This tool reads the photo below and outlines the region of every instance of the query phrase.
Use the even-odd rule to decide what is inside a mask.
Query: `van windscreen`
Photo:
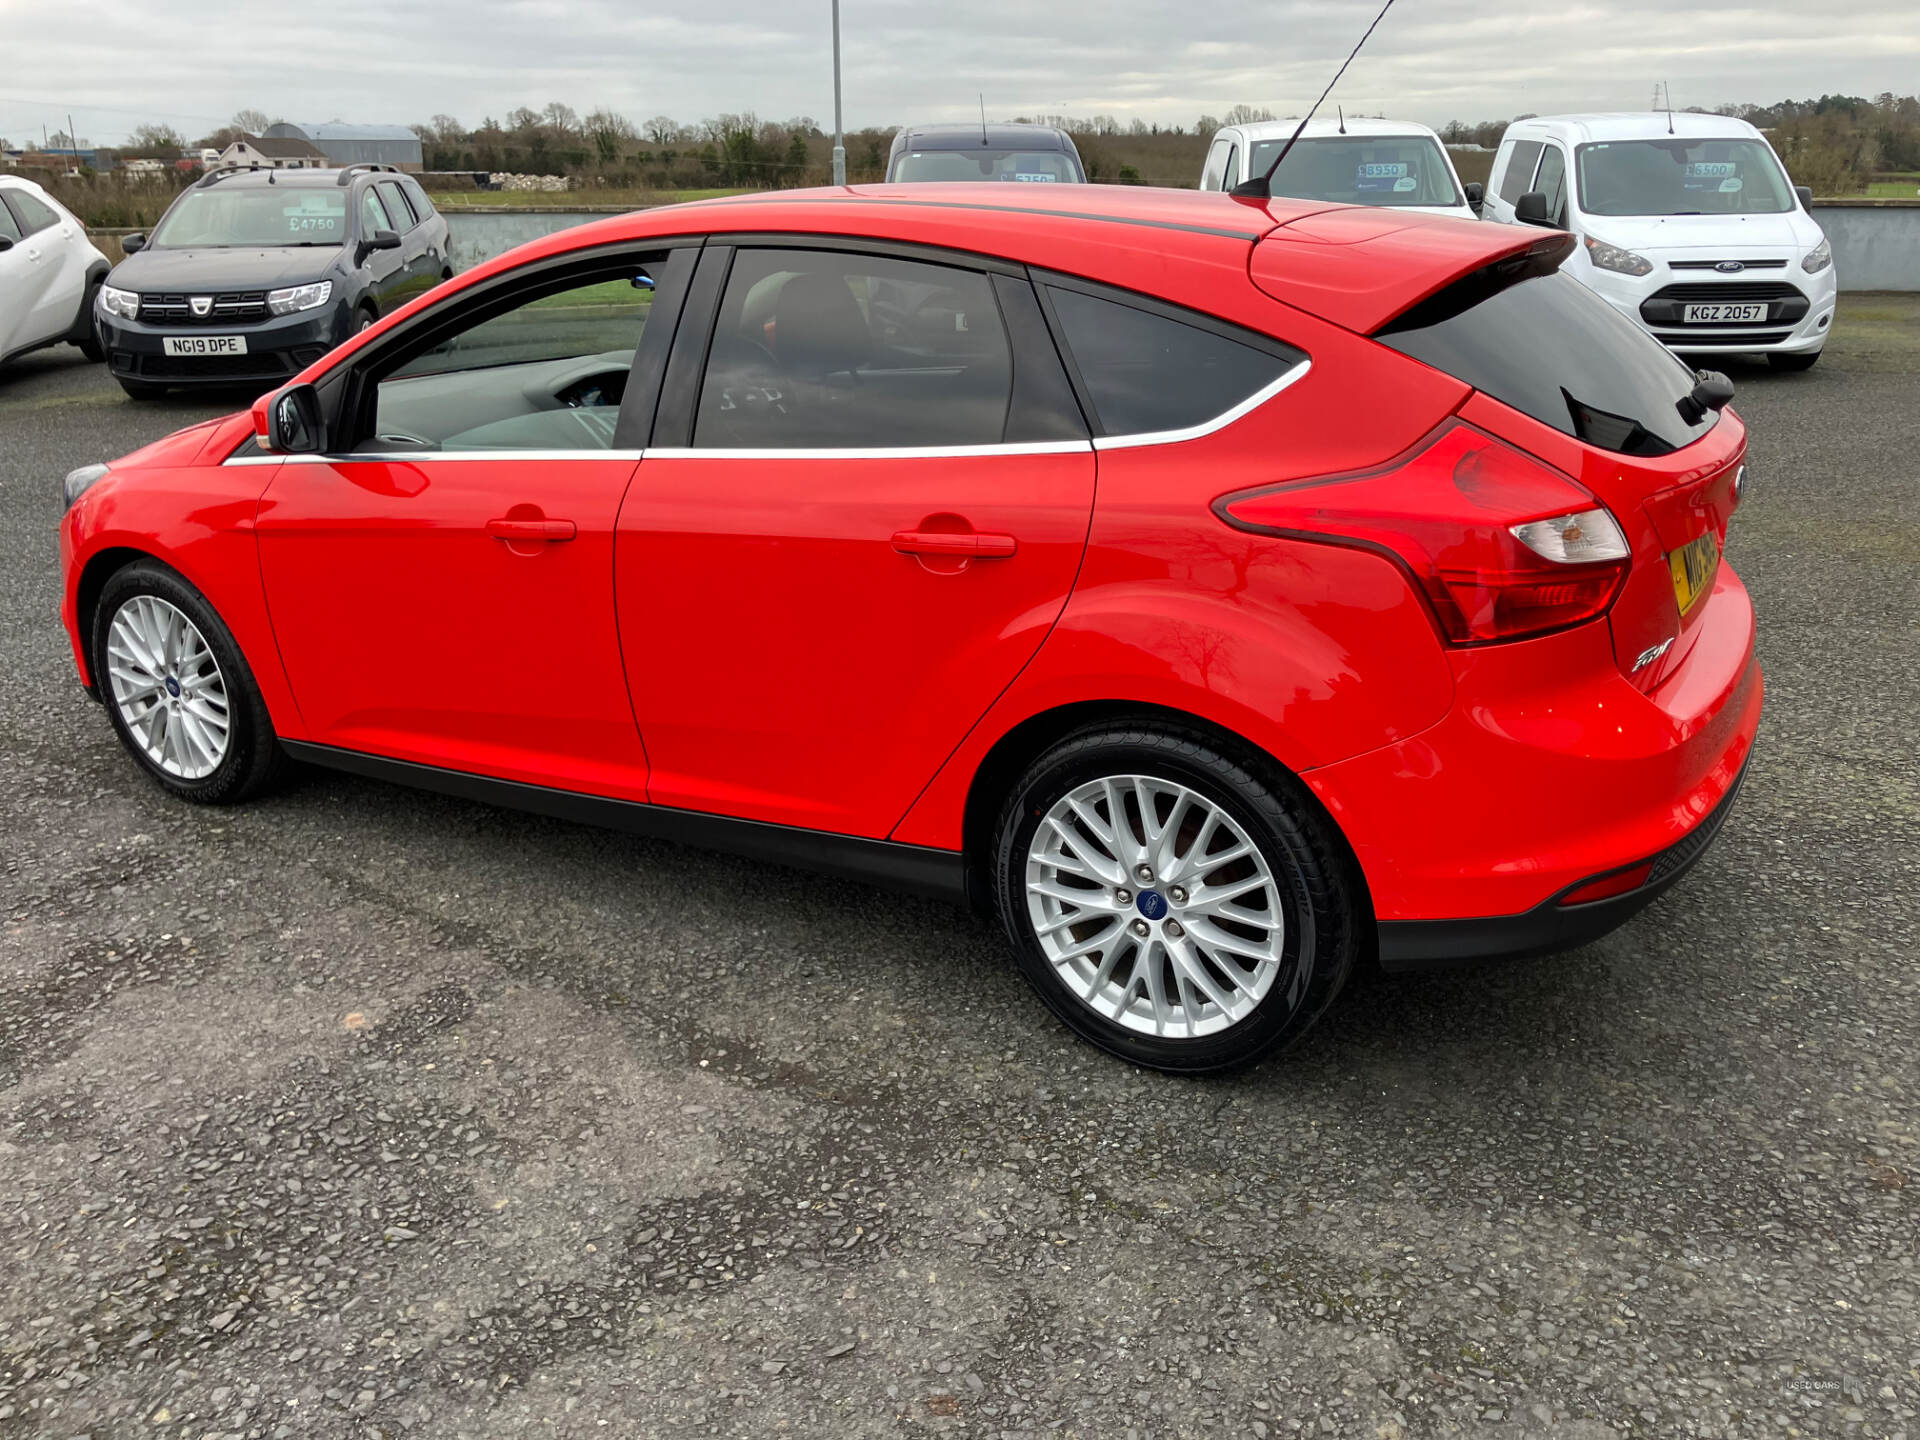
[[[1581,207],[1587,214],[1601,216],[1653,216],[1786,213],[1796,208],[1795,196],[1772,151],[1761,141],[1737,138],[1663,137],[1652,139],[1583,144],[1577,148],[1577,169]]]

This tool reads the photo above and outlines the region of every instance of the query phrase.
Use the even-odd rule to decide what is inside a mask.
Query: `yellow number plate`
[[[1720,557],[1716,535],[1710,529],[1693,541],[1669,554],[1668,559],[1674,592],[1680,613],[1684,616],[1709,593],[1714,584]]]

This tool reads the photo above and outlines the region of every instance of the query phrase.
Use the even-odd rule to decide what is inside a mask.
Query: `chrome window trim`
[[[646,452],[649,457],[675,459],[806,459],[839,460],[881,458],[922,459],[1091,453],[1091,441],[1081,439],[1044,442],[1024,442],[950,446],[725,448],[719,447],[652,447]]]
[[[1277,378],[1227,410],[1206,421],[1185,429],[1093,438],[1091,443],[1096,450],[1104,450],[1179,443],[1205,437],[1226,427],[1267,402],[1307,374],[1311,368],[1311,359],[1302,359],[1298,364],[1290,367]]]
[[[647,452],[636,449],[612,450],[584,449],[555,450],[545,449],[491,449],[487,450],[398,452],[353,452],[341,454],[234,455],[223,461],[223,465],[238,466],[277,464],[339,464],[448,462],[532,460],[547,462],[575,460],[620,460],[639,461]]]

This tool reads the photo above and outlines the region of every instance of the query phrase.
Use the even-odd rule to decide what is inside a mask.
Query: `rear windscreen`
[[[1693,373],[1646,332],[1572,277],[1554,271],[1500,286],[1498,277],[1482,271],[1408,312],[1375,336],[1381,343],[1444,372],[1548,425],[1600,448],[1631,455],[1662,455],[1687,445],[1711,428],[1718,414],[1708,409],[1698,421],[1688,421],[1682,407],[1694,387]]]
[[[1272,195],[1343,203],[1380,206],[1456,206],[1463,203],[1454,183],[1452,171],[1436,143],[1422,136],[1345,136],[1304,138],[1294,143],[1270,181]],[[1287,146],[1285,138],[1254,144],[1248,169],[1250,175],[1264,174]]]

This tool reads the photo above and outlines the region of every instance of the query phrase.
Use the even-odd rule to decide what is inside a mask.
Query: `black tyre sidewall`
[[[277,772],[280,751],[262,697],[232,635],[203,595],[176,572],[154,561],[138,561],[109,577],[94,613],[90,653],[97,688],[118,738],[144,771],[169,793],[194,803],[215,804],[233,803],[257,791]],[[107,639],[112,618],[129,599],[142,594],[152,595],[176,607],[191,619],[211,649],[226,687],[231,722],[227,755],[210,775],[192,780],[170,775],[151,759],[129,729],[115,700],[107,667]]]
[[[1151,730],[1105,729],[1070,736],[1037,760],[1016,785],[998,824],[994,874],[996,907],[1023,972],[1043,1000],[1069,1027],[1098,1046],[1138,1065],[1178,1073],[1204,1073],[1239,1067],[1299,1038],[1336,997],[1354,965],[1357,923],[1353,890],[1339,851],[1310,807],[1195,738]],[[1064,986],[1034,934],[1027,908],[1025,867],[1031,839],[1048,809],[1073,787],[1102,775],[1141,774],[1183,783],[1224,808],[1260,847],[1278,884],[1287,922],[1282,954],[1290,965],[1304,968],[1304,983],[1289,986],[1285,970],[1253,1015],[1222,1033],[1193,1040],[1166,1040],[1125,1028],[1099,1015]]]

